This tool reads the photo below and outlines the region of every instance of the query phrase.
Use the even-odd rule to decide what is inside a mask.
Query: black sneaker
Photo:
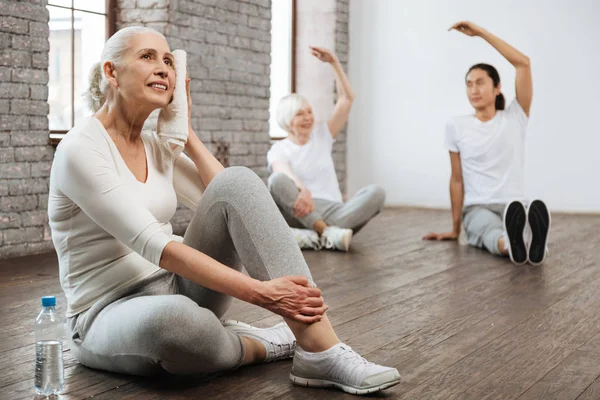
[[[504,211],[504,229],[507,234],[509,243],[509,256],[512,262],[516,265],[522,265],[526,263],[528,259],[528,251],[524,239],[524,232],[527,220],[527,213],[525,207],[521,201],[513,201],[507,205]]]
[[[529,249],[529,260],[530,264],[538,266],[544,262],[547,252],[547,242],[551,221],[550,213],[544,202],[540,200],[533,200],[530,204],[527,210],[527,217],[531,230],[531,241]]]

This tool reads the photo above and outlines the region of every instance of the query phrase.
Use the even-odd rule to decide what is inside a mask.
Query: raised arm
[[[450,151],[451,168],[450,191],[453,224],[452,231],[444,233],[436,233],[432,232],[422,238],[425,240],[455,240],[459,237],[461,229],[463,203],[464,201],[464,189],[460,153]]]
[[[532,102],[533,91],[532,78],[530,63],[530,59],[518,50],[503,40],[492,34],[486,30],[468,21],[462,21],[453,25],[450,29],[454,29],[469,36],[478,36],[484,39],[490,44],[516,68],[516,81],[515,79],[517,101],[518,101],[526,115],[529,116],[530,107]]]
[[[329,63],[333,68],[336,84],[336,89],[338,96],[333,112],[328,121],[328,128],[335,139],[345,125],[347,121],[355,95],[348,78],[341,65],[337,57],[327,49],[316,47],[310,47],[312,54],[320,60]]]

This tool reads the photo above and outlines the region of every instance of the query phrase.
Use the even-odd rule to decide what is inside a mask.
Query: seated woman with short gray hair
[[[320,60],[328,63],[332,66],[336,81],[338,97],[334,110],[328,121],[316,123],[311,106],[306,98],[298,94],[291,94],[281,99],[277,111],[277,121],[281,128],[288,133],[287,138],[274,144],[267,155],[268,167],[272,172],[268,182],[270,192],[286,220],[293,229],[294,235],[301,248],[319,250],[323,248],[348,251],[353,234],[357,232],[382,210],[385,199],[385,191],[376,185],[370,185],[359,190],[353,198],[344,204],[337,177],[332,156],[333,144],[346,123],[355,95],[337,57],[326,49],[311,47],[312,54]]]

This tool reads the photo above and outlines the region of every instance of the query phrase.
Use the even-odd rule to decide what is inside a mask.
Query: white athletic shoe
[[[321,236],[321,244],[325,249],[339,250],[347,252],[349,248],[353,233],[352,229],[344,229],[334,226],[330,226],[326,228]]]
[[[318,353],[309,353],[298,347],[295,354],[290,379],[295,385],[311,387],[336,387],[348,393],[362,395],[379,391],[399,384],[401,379],[399,372],[395,368],[385,367],[369,362],[345,344],[340,343],[325,351]]]
[[[223,321],[223,326],[233,331],[239,335],[249,337],[257,340],[265,346],[266,350],[266,357],[264,362],[272,362],[293,357],[296,349],[296,343],[295,336],[285,322],[280,323],[269,328],[260,328],[241,322],[232,320]]]
[[[319,236],[315,231],[307,229],[303,229],[291,228],[294,236],[297,242],[301,249],[307,249],[320,250],[322,247],[321,242]]]

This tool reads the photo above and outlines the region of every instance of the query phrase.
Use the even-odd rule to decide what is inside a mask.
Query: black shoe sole
[[[504,224],[505,230],[508,236],[509,244],[509,257],[514,264],[521,265],[525,264],[528,259],[527,249],[523,235],[527,220],[527,213],[522,202],[518,201],[513,201],[506,207],[504,214]]]
[[[551,222],[550,214],[544,202],[540,200],[534,200],[529,206],[527,214],[528,221],[531,229],[532,236],[529,251],[529,262],[534,265],[539,265],[543,263],[546,255],[547,240]]]

